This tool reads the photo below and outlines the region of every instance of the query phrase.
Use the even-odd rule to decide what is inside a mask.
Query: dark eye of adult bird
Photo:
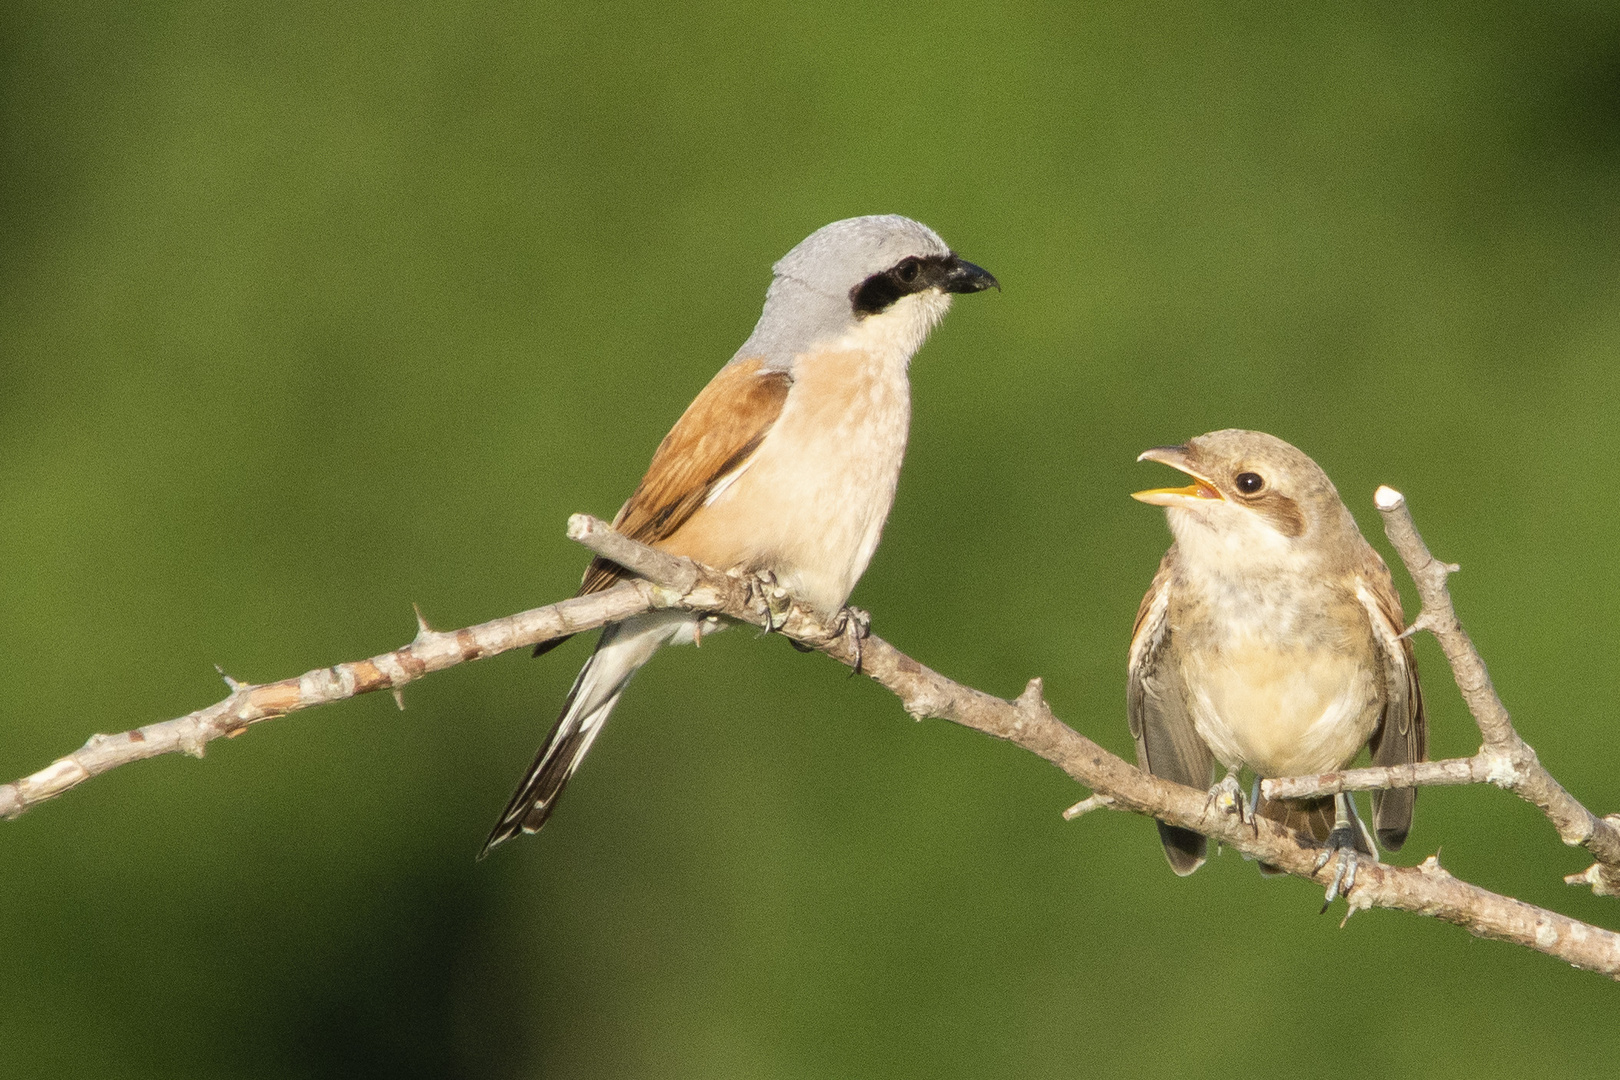
[[[1264,486],[1264,480],[1259,474],[1252,472],[1243,472],[1236,476],[1235,483],[1240,492],[1247,495],[1257,494]]]
[[[900,282],[906,285],[911,285],[918,279],[921,269],[921,262],[914,258],[907,258],[897,265],[895,275]]]

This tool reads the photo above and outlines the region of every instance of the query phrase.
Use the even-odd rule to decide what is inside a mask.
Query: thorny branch
[[[82,748],[23,780],[0,787],[0,816],[15,817],[33,805],[121,764],[178,750],[199,756],[211,739],[238,734],[257,721],[379,689],[398,690],[432,670],[561,637],[648,610],[676,608],[704,612],[761,627],[771,620],[764,585],[755,579],[727,574],[633,543],[594,518],[576,514],[569,522],[569,536],[641,576],[603,593],[571,600],[457,631],[437,633],[422,623],[416,639],[402,649],[271,684],[235,684],[225,700],[187,716],[116,735],[94,737]],[[1095,793],[1070,811],[1072,817],[1103,805],[1152,817],[1205,834],[1251,857],[1327,886],[1335,867],[1315,870],[1319,843],[1263,818],[1252,824],[1213,809],[1206,793],[1146,774],[1056,719],[1043,698],[1041,679],[1032,679],[1019,698],[1009,701],[954,682],[922,665],[873,635],[860,640],[840,625],[828,626],[794,605],[779,632],[864,673],[895,694],[913,717],[945,719],[1015,744],[1044,758]],[[1432,856],[1417,867],[1362,865],[1346,898],[1351,910],[1386,907],[1437,917],[1481,935],[1522,945],[1620,980],[1620,935],[1455,879]],[[1481,664],[1475,685],[1490,690]]]

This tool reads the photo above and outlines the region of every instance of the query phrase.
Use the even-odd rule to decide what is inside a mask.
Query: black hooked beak
[[[939,286],[944,292],[961,294],[978,292],[994,287],[999,291],[1001,287],[998,280],[990,273],[981,267],[961,259],[953,254]]]

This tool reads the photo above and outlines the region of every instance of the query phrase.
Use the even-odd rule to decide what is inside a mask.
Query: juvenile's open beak
[[[1137,461],[1154,461],[1168,465],[1185,473],[1194,479],[1195,483],[1181,488],[1158,488],[1135,492],[1132,497],[1145,503],[1164,506],[1183,506],[1214,501],[1223,501],[1223,497],[1211,482],[1197,473],[1189,464],[1189,452],[1185,446],[1154,447],[1139,455]]]

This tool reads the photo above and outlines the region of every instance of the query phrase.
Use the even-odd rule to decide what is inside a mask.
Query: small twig
[[[569,518],[566,535],[570,539],[585,545],[598,555],[668,589],[684,594],[694,589],[703,576],[698,565],[690,560],[636,542],[618,533],[607,523],[590,515],[574,514]]]
[[[1401,788],[1491,783],[1506,787],[1511,779],[1511,763],[1491,751],[1483,750],[1473,757],[1386,767],[1375,767],[1345,770],[1315,775],[1264,779],[1261,783],[1261,794],[1268,799],[1301,799],[1352,791],[1365,791]]]
[[[1553,778],[1527,743],[1517,733],[1506,708],[1495,691],[1482,658],[1457,619],[1446,580],[1458,567],[1435,560],[1415,526],[1402,493],[1383,485],[1375,492],[1375,503],[1382,516],[1388,538],[1406,566],[1419,592],[1423,610],[1415,624],[1432,632],[1446,656],[1459,689],[1482,734],[1485,746],[1480,755],[1491,754],[1501,779],[1489,778],[1540,808],[1566,844],[1584,846],[1598,860],[1590,879],[1582,878],[1599,895],[1620,897],[1620,828],[1589,811]]]

